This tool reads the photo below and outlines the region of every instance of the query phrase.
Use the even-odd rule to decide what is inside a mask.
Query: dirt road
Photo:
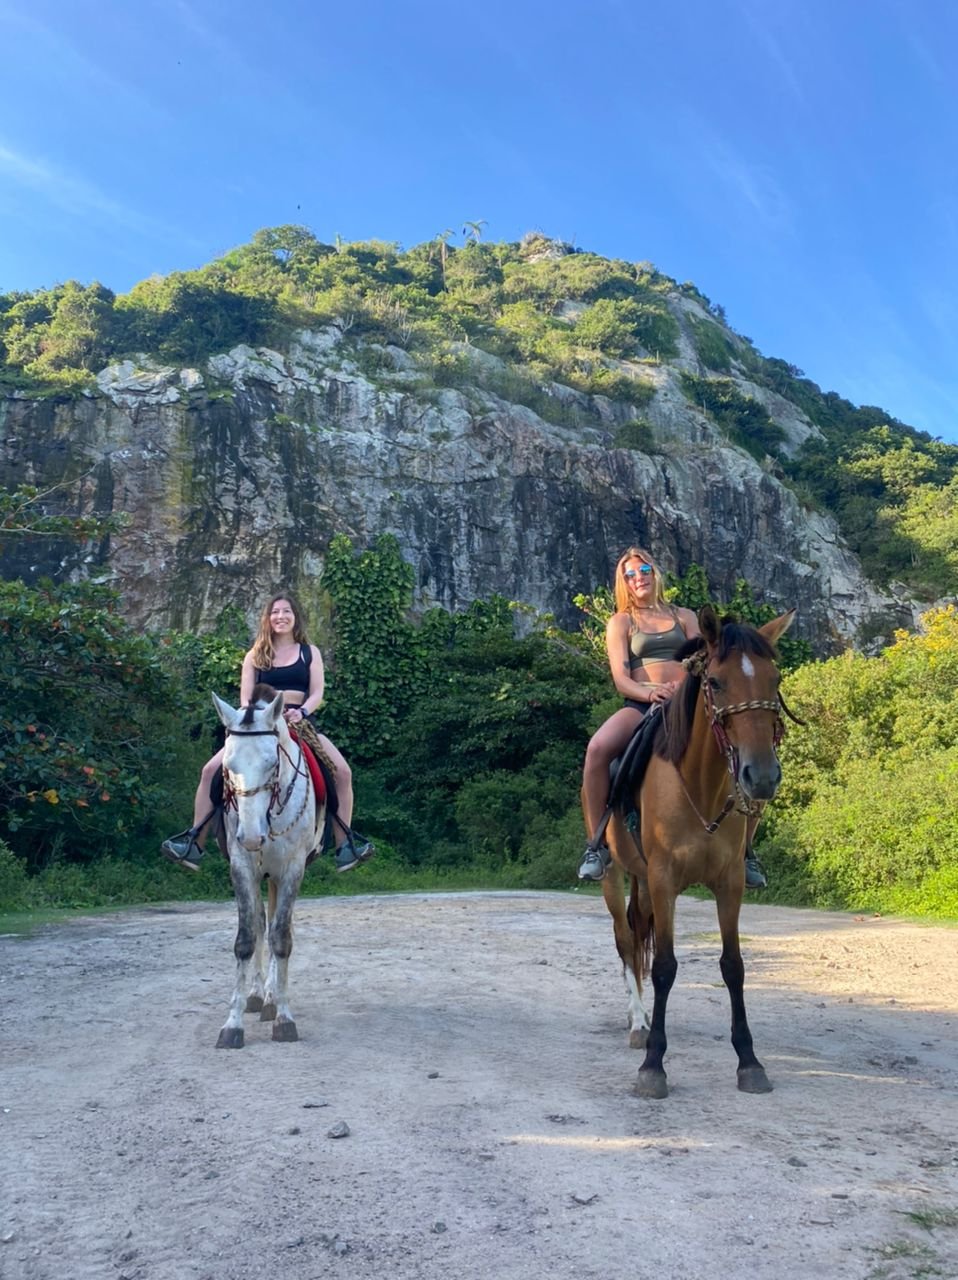
[[[0,1275],[6,1280],[248,1280],[264,1276],[479,1280],[743,1277],[756,1279],[958,1277],[958,930],[747,905],[743,917],[747,999],[756,1048],[776,1088],[769,1096],[738,1093],[712,903],[682,899],[678,912],[679,975],[670,1006],[669,1099],[644,1102],[629,1092],[642,1056],[626,1045],[624,990],[602,902],[579,894],[479,893],[303,901],[298,908],[291,990],[301,1041],[273,1044],[268,1025],[248,1016],[244,1050],[213,1049],[232,985],[234,912],[229,904],[134,911],[44,929],[30,938],[0,938]],[[349,1136],[328,1136],[341,1121]]]

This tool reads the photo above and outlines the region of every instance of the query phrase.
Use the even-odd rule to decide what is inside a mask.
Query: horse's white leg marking
[[[635,1030],[648,1030],[651,1025],[651,1018],[643,1003],[639,986],[632,968],[627,963],[624,967],[624,975],[629,1007],[629,1029],[630,1033]]]
[[[743,674],[748,678],[754,677],[755,673],[755,669],[748,655],[742,652],[741,659],[741,663]]]

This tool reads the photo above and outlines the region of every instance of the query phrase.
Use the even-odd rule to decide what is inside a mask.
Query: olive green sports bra
[[[677,619],[671,628],[661,633],[649,633],[640,631],[633,626],[629,636],[629,647],[630,653],[629,664],[630,670],[650,663],[673,660],[687,638]]]

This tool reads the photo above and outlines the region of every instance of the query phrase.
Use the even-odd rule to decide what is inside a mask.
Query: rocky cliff
[[[615,446],[636,416],[635,407],[552,383],[533,409],[510,398],[501,362],[472,347],[460,348],[458,386],[437,387],[405,349],[358,343],[335,324],[319,331],[299,331],[284,351],[238,346],[196,368],[163,367],[145,358],[109,366],[79,399],[38,399],[16,392],[0,400],[0,481],[65,486],[50,497],[51,510],[129,512],[129,525],[104,545],[87,549],[83,568],[63,548],[35,543],[0,558],[5,576],[86,571],[120,586],[128,613],[145,626],[205,627],[230,603],[250,612],[279,584],[313,599],[330,537],[343,531],[362,546],[384,531],[394,534],[416,573],[418,604],[458,608],[495,591],[552,612],[567,625],[577,621],[571,596],[608,580],[617,553],[632,541],[650,547],[666,568],[679,572],[698,561],[720,591],[743,575],[772,604],[798,607],[798,630],[823,654],[874,631],[914,623],[912,606],[871,586],[830,519],[804,509],[774,471],[725,439],[708,416],[690,404],[679,383],[682,369],[699,370],[693,349],[685,340],[677,362],[640,367],[656,391],[642,413],[642,448]],[[763,402],[793,449],[815,428],[792,403],[737,376],[741,391]],[[696,303],[675,297],[674,312],[685,319]]]

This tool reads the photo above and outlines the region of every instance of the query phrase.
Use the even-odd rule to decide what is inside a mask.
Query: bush
[[[729,371],[734,349],[720,327],[712,322],[691,320],[690,325],[693,343],[699,360],[707,367],[715,371]]]
[[[767,814],[762,852],[788,900],[804,900],[827,906],[952,916],[958,914],[956,890],[958,853],[958,611],[950,607],[924,616],[922,635],[901,634],[877,659],[852,654],[798,668],[784,683],[785,698],[808,723],[789,732],[782,746],[783,780],[779,795]]]
[[[613,439],[614,447],[634,450],[648,454],[654,452],[656,447],[654,429],[645,419],[633,419],[617,428]]]
[[[24,910],[34,904],[35,896],[32,884],[28,876],[25,860],[15,855],[6,842],[0,837],[0,911]]]
[[[785,438],[785,432],[771,418],[767,410],[759,401],[741,394],[732,380],[701,378],[683,371],[681,380],[682,388],[690,401],[705,411],[727,434],[729,438],[759,460],[769,454],[776,456],[780,445]]]

